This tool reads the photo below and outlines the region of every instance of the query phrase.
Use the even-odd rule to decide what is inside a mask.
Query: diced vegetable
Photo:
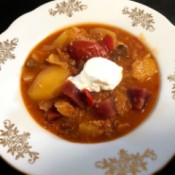
[[[113,40],[115,47],[117,42],[117,41],[115,32],[112,31],[104,28],[93,28],[95,29],[91,29],[90,32],[91,35],[96,35],[98,38],[98,35],[100,40],[101,40],[107,35],[111,36]]]
[[[38,74],[29,88],[28,93],[29,97],[33,99],[34,100],[43,100],[50,99],[55,97],[60,93],[60,89],[62,85],[66,79],[69,75],[70,74],[68,69],[62,69],[61,67],[55,66],[49,66]]]
[[[106,50],[110,52],[114,50],[114,43],[112,37],[110,35],[106,35],[103,39],[103,40],[99,42]]]
[[[114,116],[116,113],[115,105],[114,100],[111,96],[110,98],[106,99],[101,102],[96,106],[95,105],[94,110],[98,117],[99,116],[101,118],[106,118]]]
[[[68,81],[70,80],[66,81],[63,85],[61,89],[61,92],[68,97],[76,104],[80,107],[82,107],[83,109],[84,105],[82,94],[80,90],[70,81]]]
[[[51,100],[45,100],[41,101],[37,104],[39,105],[39,109],[43,110],[44,111],[49,111],[51,108],[53,104],[53,101]]]
[[[85,96],[85,100],[87,101],[88,105],[88,106],[92,107],[94,104],[94,100],[91,94],[87,89],[83,89],[82,92]]]
[[[76,108],[69,103],[68,101],[63,100],[59,100],[57,101],[56,101],[54,105],[59,113],[63,116],[68,117],[75,117],[75,116],[77,112]]]
[[[87,60],[93,57],[101,56],[102,57],[108,57],[109,55],[109,53],[104,46],[98,43],[89,41],[75,41],[69,45],[67,49],[67,50],[70,55],[70,56],[76,60]]]
[[[93,57],[97,57],[100,56],[106,58],[108,58],[110,54],[110,52],[114,50],[115,47],[113,39],[110,35],[105,35],[107,36],[104,36],[103,40],[102,40],[98,42],[91,41],[77,40],[73,42],[68,45],[67,50],[70,56],[76,60],[87,60]]]
[[[54,64],[59,66],[63,68],[66,68],[67,70],[68,66],[68,63],[66,62],[61,61],[58,56],[57,54],[50,54],[48,58],[45,60],[47,61],[51,64]]]
[[[131,87],[127,89],[127,92],[131,102],[133,108],[137,109],[142,110],[147,103],[151,96],[151,93],[145,88]]]
[[[61,49],[67,46],[71,41],[78,40],[86,40],[88,38],[87,33],[84,29],[80,29],[75,27],[68,29],[63,32],[54,40],[53,45],[60,48]]]
[[[120,132],[121,132],[129,128],[130,126],[130,124],[128,123],[122,123],[124,124],[120,123],[118,126],[117,131]]]
[[[124,116],[131,110],[131,105],[128,95],[116,89],[114,92],[115,100],[115,106],[116,110],[119,115]]]
[[[36,50],[32,53],[31,58],[37,62],[38,63],[43,63],[46,58],[48,57],[49,53],[50,52],[44,51],[41,49],[37,49],[39,50]]]
[[[67,30],[63,32],[54,40],[53,45],[59,47],[59,48],[63,48],[65,46],[71,41],[72,37],[73,36],[75,36],[71,34],[73,34],[73,30],[71,29],[67,29]]]
[[[144,57],[144,58],[140,60],[136,60],[132,65],[132,76],[137,79],[141,81],[149,80],[153,75],[158,73],[158,68],[155,62],[152,58],[150,54],[149,54]]]
[[[69,57],[68,53],[64,52],[59,48],[55,49],[57,50],[57,54],[59,58],[60,61],[62,61],[66,62],[69,58]]]
[[[84,135],[94,137],[98,136],[102,134],[103,134],[104,130],[103,129],[104,121],[102,120],[94,120],[90,121],[85,121],[80,123],[79,126],[79,132]]]

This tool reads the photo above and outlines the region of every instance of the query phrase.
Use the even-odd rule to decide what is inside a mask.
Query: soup
[[[65,28],[50,35],[40,42],[30,53],[26,59],[22,69],[21,80],[21,92],[26,107],[34,120],[47,130],[51,132],[59,137],[69,141],[83,143],[94,143],[107,141],[116,139],[130,132],[142,123],[149,115],[154,108],[158,97],[160,82],[160,76],[158,66],[156,60],[150,51],[138,38],[127,32],[116,27],[103,24],[83,24]]]

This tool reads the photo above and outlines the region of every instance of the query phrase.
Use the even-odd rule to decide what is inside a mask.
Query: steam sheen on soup
[[[149,115],[156,103],[158,96],[160,82],[158,65],[154,57],[148,48],[137,38],[131,34],[116,27],[102,24],[82,24],[62,29],[50,35],[43,40],[31,51],[26,60],[22,69],[21,80],[21,92],[26,107],[33,118],[44,128],[58,136],[68,141],[84,143],[92,143],[108,141],[118,138],[128,133],[141,124]]]

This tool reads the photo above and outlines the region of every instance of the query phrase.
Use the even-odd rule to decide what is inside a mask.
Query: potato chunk
[[[93,120],[91,121],[85,121],[79,124],[79,129],[80,133],[85,135],[88,136],[96,137],[102,135],[104,131],[103,129],[104,121],[100,120]]]
[[[58,36],[53,43],[53,45],[58,46],[56,47],[62,48],[67,44],[69,43],[72,38],[71,39],[72,33],[73,33],[71,29],[69,29],[65,31]]]
[[[155,62],[152,58],[150,54],[146,55],[142,60],[138,60],[133,63],[132,66],[132,76],[135,78],[140,81],[144,81],[150,79],[154,74],[158,73],[158,68]]]
[[[77,39],[78,40],[86,40],[88,37],[87,33],[84,29],[80,29],[76,27],[74,27],[69,29],[68,29],[63,32],[54,40],[53,45],[61,49],[65,47],[67,45],[72,41]]]
[[[49,66],[38,74],[31,85],[28,90],[28,94],[32,99],[37,101],[41,100],[45,100],[53,98],[59,95],[61,86],[70,74],[68,69],[64,69],[58,66]]]

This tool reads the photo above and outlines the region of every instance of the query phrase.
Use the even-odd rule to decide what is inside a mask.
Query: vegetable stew
[[[26,59],[22,69],[21,80],[21,92],[26,107],[31,115],[43,128],[68,141],[83,143],[94,143],[107,141],[115,139],[125,135],[140,125],[148,117],[155,106],[158,98],[160,82],[160,76],[157,62],[150,50],[136,37],[129,33],[116,27],[103,24],[79,24],[79,25],[68,27],[51,34],[34,47]],[[69,77],[78,75],[82,70],[87,61],[95,57],[101,57],[111,61],[123,68],[122,75],[122,79],[118,85],[112,90],[102,90],[99,92],[90,91],[86,88],[80,90],[73,82],[69,81]],[[110,71],[103,66],[99,67],[106,72]]]

